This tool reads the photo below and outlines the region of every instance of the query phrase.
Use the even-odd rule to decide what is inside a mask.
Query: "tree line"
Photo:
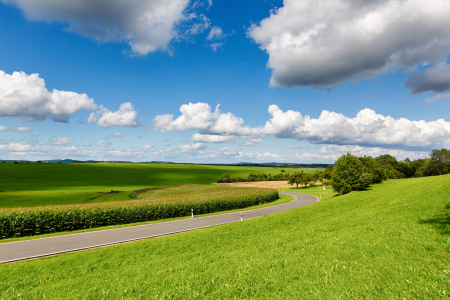
[[[347,193],[353,190],[362,190],[366,188],[371,184],[381,183],[383,180],[442,175],[450,173],[450,150],[444,148],[432,150],[429,158],[412,160],[408,158],[398,161],[394,156],[387,154],[381,155],[375,158],[368,156],[358,157],[349,153],[345,154],[338,158],[334,165],[329,165],[324,169],[311,174],[307,174],[302,171],[291,174],[283,172],[274,176],[265,174],[250,174],[247,178],[235,177],[230,177],[227,173],[222,175],[217,182],[219,183],[257,181],[288,180],[289,184],[294,185],[313,186],[318,182],[326,185],[331,184],[334,190],[339,193]]]

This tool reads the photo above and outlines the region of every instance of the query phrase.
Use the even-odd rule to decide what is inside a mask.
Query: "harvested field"
[[[288,181],[260,181],[256,182],[248,182],[228,183],[219,183],[216,185],[220,185],[234,187],[241,187],[262,188],[292,188],[292,187],[289,183],[288,185]]]
[[[217,183],[215,184],[220,185],[234,187],[240,187],[259,188],[272,188],[276,189],[281,188],[295,188],[296,186],[295,184],[293,185],[288,184],[288,181],[256,181],[252,182],[248,182],[226,183]],[[322,184],[319,180],[318,182],[317,180],[316,185],[320,185]],[[299,184],[299,188],[304,186],[305,185]]]

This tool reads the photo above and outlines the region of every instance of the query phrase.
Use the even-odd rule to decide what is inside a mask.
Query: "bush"
[[[227,173],[223,174],[217,181],[217,183],[230,183],[231,181],[230,175]]]

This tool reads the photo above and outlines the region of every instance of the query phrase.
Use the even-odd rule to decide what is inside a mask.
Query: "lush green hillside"
[[[26,164],[0,163],[0,207],[10,207],[91,203],[93,198],[112,190],[119,191],[129,191],[151,187],[172,185],[184,183],[205,184],[210,184],[214,182],[224,173],[228,173],[233,176],[245,177],[252,173],[265,173],[274,175],[280,173],[281,168],[218,166],[195,165],[161,164],[103,163],[40,164],[34,163]],[[129,200],[129,193],[122,193],[110,198],[114,201]],[[314,172],[316,169],[306,169],[305,172]],[[287,173],[296,170],[284,168]]]
[[[188,298],[230,299],[243,298],[266,299],[446,299],[450,290],[450,175],[415,179],[393,180],[374,186],[368,191],[356,192],[290,211],[236,223],[165,237],[41,259],[0,266],[0,299],[155,299],[184,299]]]

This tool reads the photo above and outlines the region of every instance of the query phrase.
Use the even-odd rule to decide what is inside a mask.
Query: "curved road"
[[[241,220],[241,212],[225,213],[224,214],[173,221],[105,230],[73,234],[23,241],[13,242],[0,244],[0,263],[4,263],[59,254],[121,243],[166,235],[229,223],[236,222]],[[289,192],[278,192],[281,194],[291,195],[295,197],[293,201],[278,205],[257,209],[250,210],[242,212],[243,220],[280,212],[318,202],[318,198],[314,196],[304,194]]]

